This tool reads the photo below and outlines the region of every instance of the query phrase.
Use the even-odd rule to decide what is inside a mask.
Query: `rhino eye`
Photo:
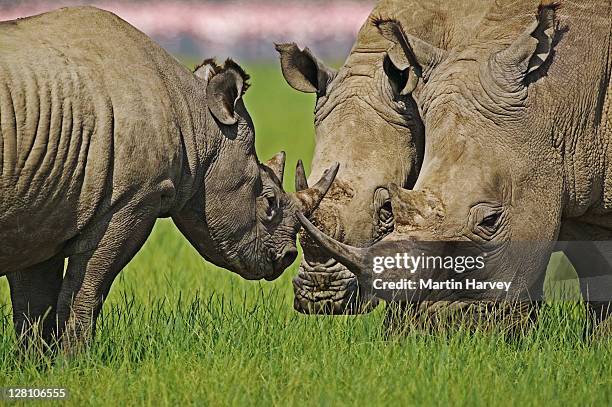
[[[475,232],[482,237],[486,238],[490,238],[494,236],[500,228],[502,223],[501,217],[502,219],[503,211],[499,208],[484,208],[481,214],[482,218],[477,223]]]
[[[379,220],[384,223],[386,223],[393,218],[392,206],[390,201],[386,201],[380,208],[379,213]]]
[[[471,208],[469,218],[470,229],[473,234],[488,241],[494,239],[503,238],[504,230],[508,218],[507,213],[503,204],[499,202],[486,202],[477,204]]]
[[[385,188],[380,188],[375,192],[374,199],[375,220],[374,237],[374,241],[380,240],[393,231],[395,226],[395,221],[391,201],[388,192]]]
[[[263,196],[265,199],[267,204],[266,213],[266,219],[270,221],[275,217],[278,212],[279,205],[280,205],[278,196],[274,190],[270,188],[268,188],[264,191]]]
[[[400,70],[396,68],[389,58],[390,57],[385,57],[383,64],[383,68],[385,73],[388,78],[390,84],[394,94],[399,95],[406,86],[408,81],[409,75],[409,70]]]
[[[483,219],[479,224],[479,226],[485,228],[490,229],[494,229],[500,216],[499,212],[488,216]]]

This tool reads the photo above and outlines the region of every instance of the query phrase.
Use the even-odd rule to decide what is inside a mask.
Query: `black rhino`
[[[29,332],[32,322],[44,318],[42,333],[45,340],[60,334],[65,345],[81,342],[92,334],[96,317],[116,275],[143,245],[158,217],[170,217],[203,257],[248,279],[275,279],[296,259],[297,211],[311,212],[328,189],[339,166],[333,166],[314,187],[291,196],[281,190],[285,153],[280,153],[265,165],[259,162],[255,152],[253,124],[241,98],[248,87],[248,74],[230,59],[222,67],[208,59],[192,73],[141,32],[109,12],[90,7],[67,8],[32,17],[0,23],[0,274],[8,277],[17,333]],[[69,259],[64,277],[64,259]]]

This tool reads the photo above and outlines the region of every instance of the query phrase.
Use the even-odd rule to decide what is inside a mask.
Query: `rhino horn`
[[[283,182],[285,163],[286,155],[283,150],[275,155],[269,160],[264,164],[273,171],[279,182],[281,186]]]
[[[324,172],[321,178],[314,186],[309,188],[305,180],[305,176],[296,175],[296,190],[295,197],[299,203],[301,211],[308,217],[317,207],[331,186],[339,169],[339,163],[336,163]],[[300,160],[295,174],[302,172],[303,174],[303,167]],[[306,189],[302,188],[306,185]]]
[[[302,160],[298,160],[295,175],[295,189],[297,192],[308,189],[309,188]]]
[[[338,260],[357,276],[363,275],[367,269],[366,258],[366,249],[353,247],[342,243],[328,236],[322,232],[316,227],[302,214],[298,213],[298,218],[306,231],[310,236],[334,258]]]

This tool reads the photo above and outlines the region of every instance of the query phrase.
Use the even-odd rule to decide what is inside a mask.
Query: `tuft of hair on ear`
[[[251,85],[249,82],[250,76],[240,65],[230,58],[227,58],[221,71],[225,71],[231,69],[237,72],[242,78],[244,83],[242,91],[243,95]]]
[[[561,2],[552,0],[541,0],[541,1],[538,7],[536,17],[538,20],[549,19],[553,20],[554,25],[555,14],[558,9],[561,8]]]
[[[541,1],[538,7],[538,13],[540,13],[543,9],[548,8],[553,10],[554,11],[558,10],[561,6],[561,2],[556,0],[541,0]]]
[[[398,39],[403,39],[406,46],[410,48],[411,55],[408,56],[411,64],[416,65],[416,57],[414,57],[412,48],[409,42],[403,32],[402,25],[398,20],[391,18],[383,18],[379,16],[373,18],[372,21],[375,26],[383,37],[390,41],[397,43]]]
[[[193,70],[194,74],[199,69],[204,66],[206,65],[210,65],[213,69],[215,74],[220,72],[221,68],[217,63],[215,59],[216,58],[209,58],[207,59],[206,59],[201,63],[195,66]]]
[[[385,18],[382,14],[372,14],[369,18],[371,24],[376,27],[378,28],[378,27],[382,22],[391,20],[389,18]]]
[[[386,18],[381,15],[375,15],[370,18],[371,22],[386,39],[391,35],[395,33],[390,32],[396,30],[401,27],[400,23],[396,19],[390,18]]]

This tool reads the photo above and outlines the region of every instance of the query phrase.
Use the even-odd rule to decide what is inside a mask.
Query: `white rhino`
[[[540,293],[547,262],[553,249],[562,249],[576,268],[583,295],[598,320],[608,316],[612,295],[612,244],[604,242],[612,240],[612,153],[609,146],[612,136],[612,80],[612,2],[608,0],[555,3],[548,1],[523,0],[497,3],[481,18],[474,21],[476,33],[465,45],[444,50],[408,33],[404,23],[384,14],[375,23],[383,36],[393,44],[388,51],[396,65],[409,67],[416,74],[419,84],[413,93],[425,127],[425,152],[422,167],[412,191],[391,186],[392,210],[401,215],[392,234],[385,241],[417,241],[416,248],[426,241],[464,242],[483,248],[492,266],[484,277],[489,281],[518,280],[527,289]],[[363,263],[364,249],[352,248],[325,236],[304,219],[312,236],[330,252],[354,270],[367,285],[372,273],[371,266]],[[512,247],[522,244],[520,258],[512,254]]]

